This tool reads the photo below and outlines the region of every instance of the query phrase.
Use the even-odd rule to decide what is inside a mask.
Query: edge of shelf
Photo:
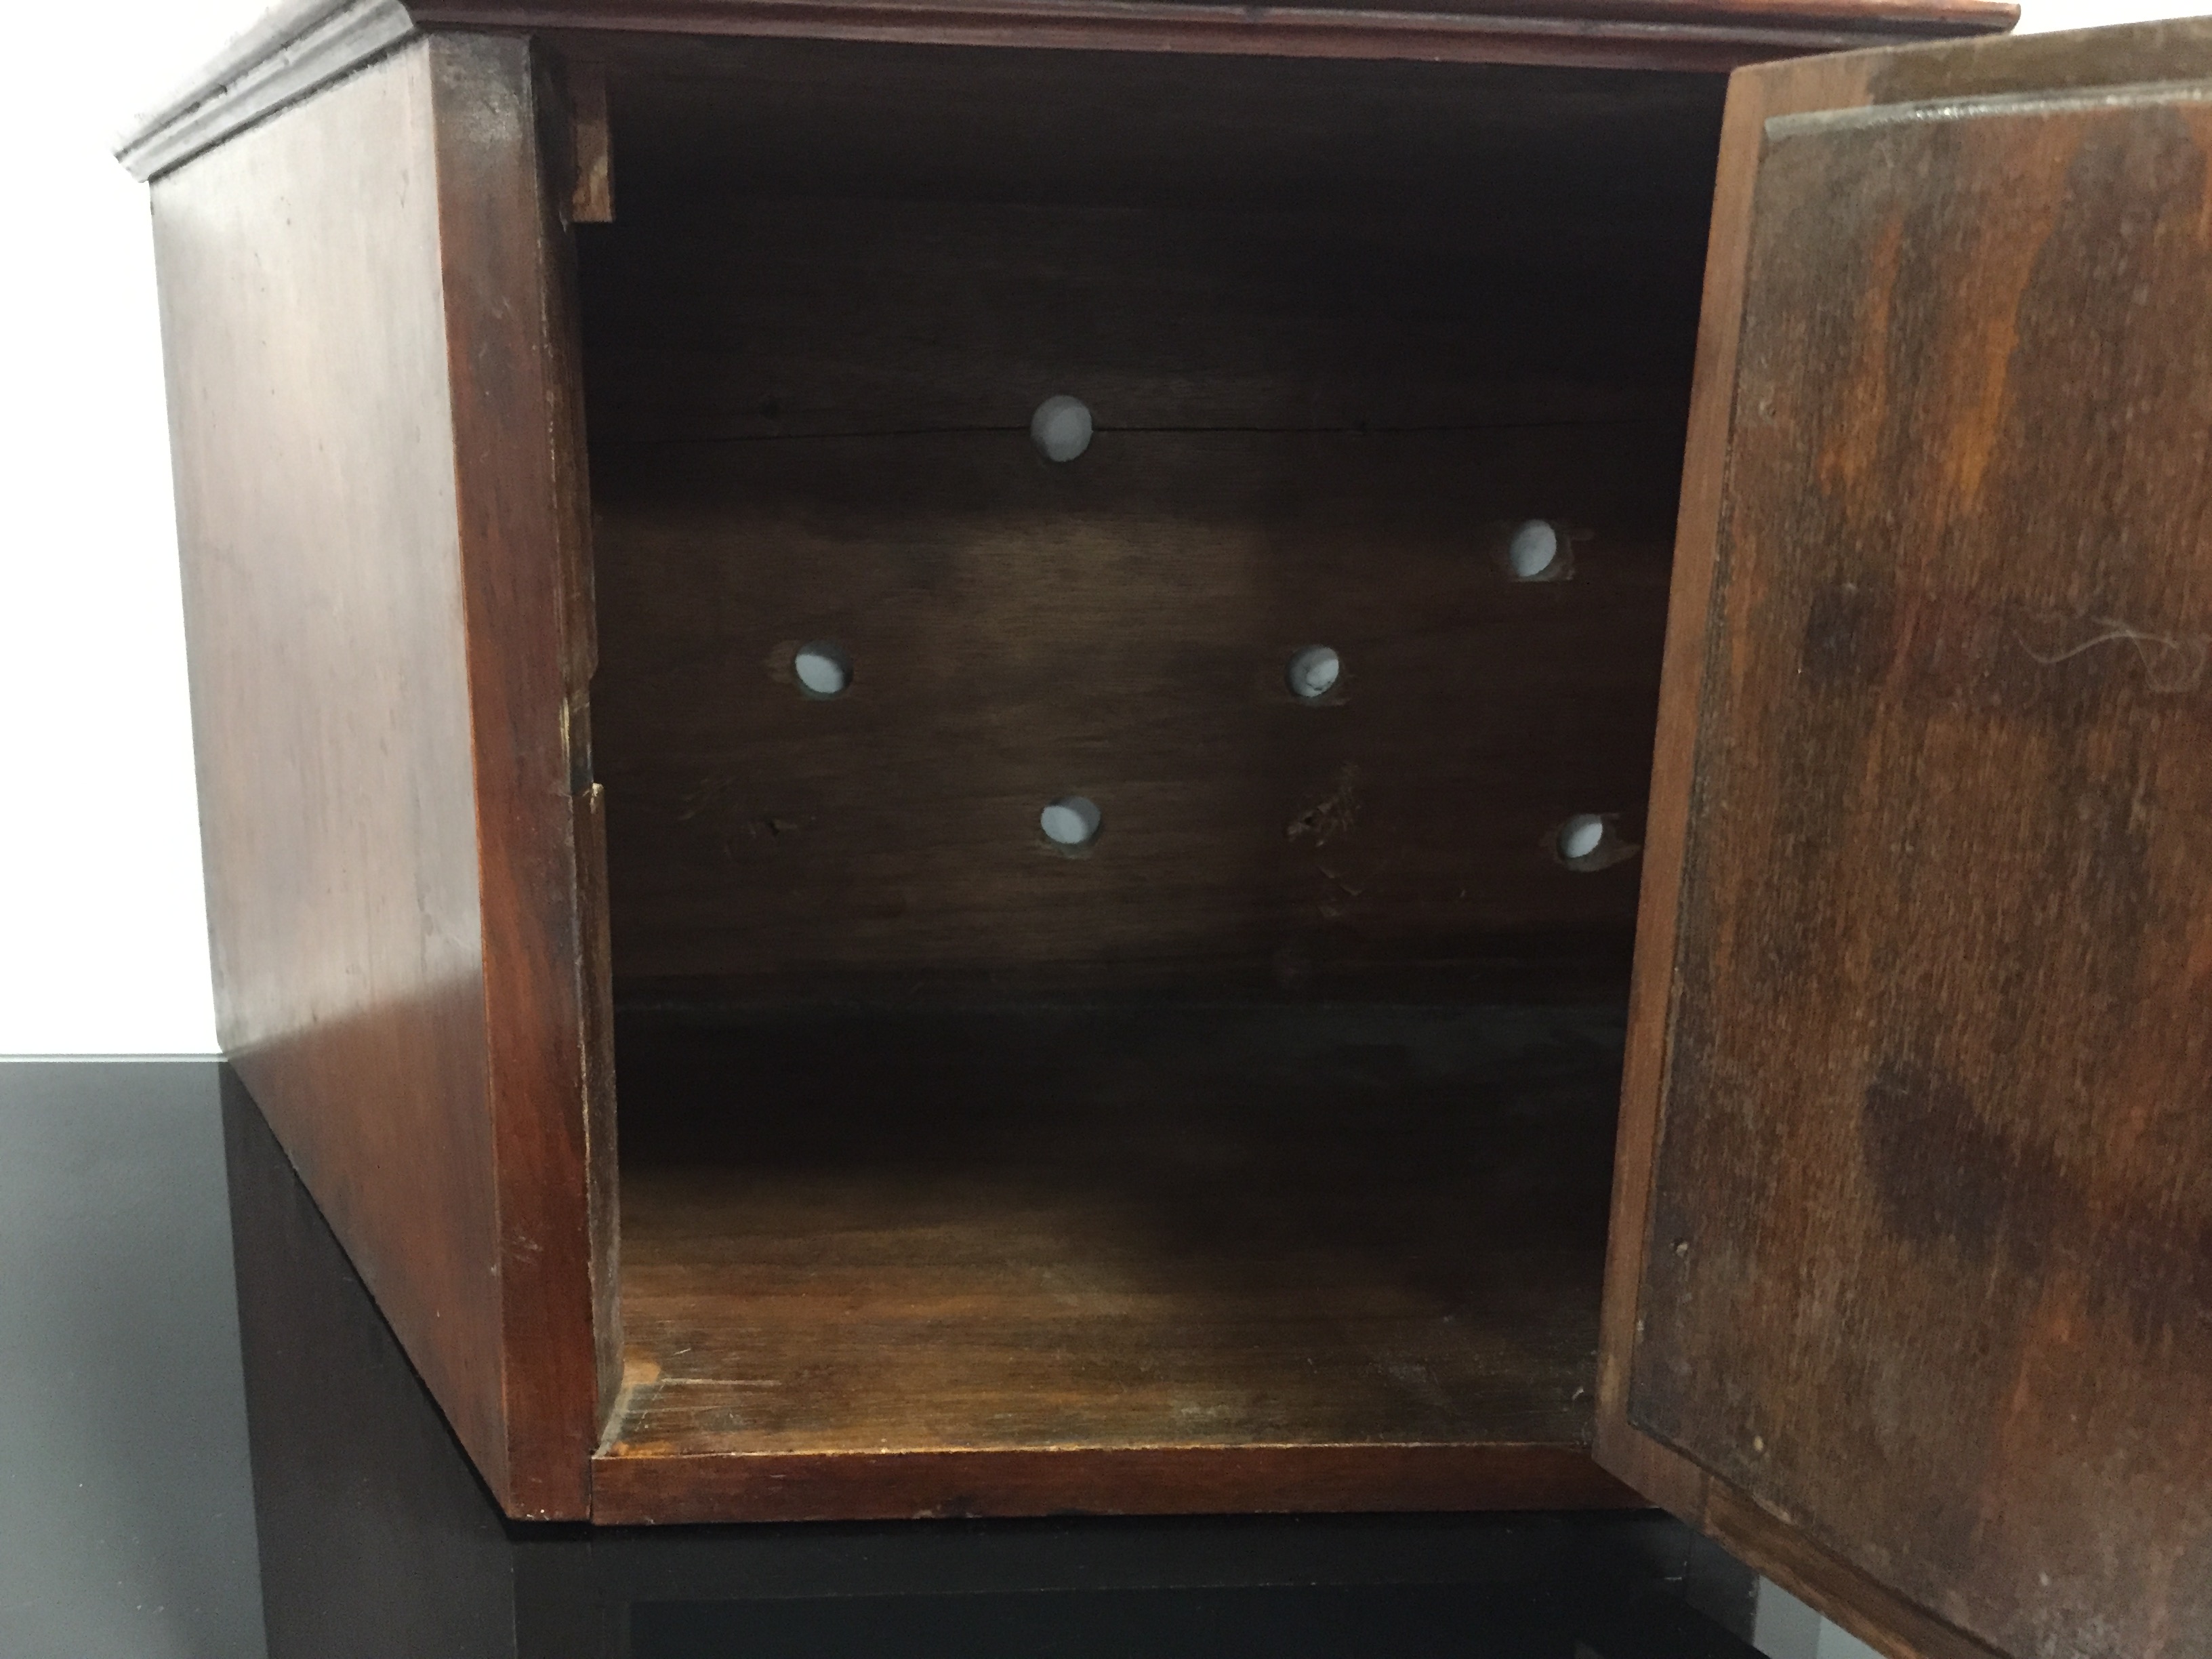
[[[594,1524],[677,1524],[735,1522],[1246,1513],[1337,1513],[1650,1508],[1649,1502],[1598,1468],[1583,1447],[1546,1444],[1356,1443],[1290,1445],[1042,1447],[1032,1449],[635,1455],[603,1449],[592,1466]]]

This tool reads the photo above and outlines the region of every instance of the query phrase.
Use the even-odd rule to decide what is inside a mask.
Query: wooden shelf
[[[1626,1499],[1586,1458],[1620,1047],[1619,1015],[1594,1010],[1124,1006],[1082,1008],[769,1011],[707,1021],[632,1019],[622,1032],[623,1395],[595,1466],[594,1515],[611,1521],[959,1513],[1579,1506]]]

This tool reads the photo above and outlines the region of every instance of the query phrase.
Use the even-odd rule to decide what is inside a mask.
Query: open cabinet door
[[[1674,586],[1618,1174],[1600,1414],[1600,1461],[1892,1653],[2142,1659],[2212,1654],[2212,21],[1814,59],[1740,72],[1731,91]]]

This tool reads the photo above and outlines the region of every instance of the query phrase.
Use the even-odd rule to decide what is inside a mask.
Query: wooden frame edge
[[[289,0],[230,45],[173,95],[131,125],[116,145],[116,156],[141,181],[155,177],[428,29],[793,37],[896,43],[1723,71],[1762,59],[2009,30],[2019,15],[2013,0],[1893,0],[1866,10],[1866,0],[1775,0],[1685,5],[1671,0],[1492,0],[1469,12],[1361,9],[1340,6],[1245,6],[1217,0],[672,0],[617,9],[605,3],[532,3],[532,0]]]
[[[438,195],[474,749],[495,1176],[496,1182],[507,1477],[501,1502],[517,1518],[580,1519],[589,1513],[589,1459],[600,1423],[589,1170],[591,1026],[583,970],[590,942],[570,761],[570,679],[589,647],[577,638],[575,481],[581,468],[563,309],[550,254],[538,93],[531,42],[517,36],[431,36]]]
[[[1686,1516],[1703,1511],[1705,1474],[1683,1457],[1631,1428],[1627,1414],[1630,1373],[1641,1322],[1640,1297],[1654,1175],[1671,1042],[1679,916],[1695,775],[1697,733],[1706,663],[1745,281],[1744,257],[1765,119],[1783,103],[1771,76],[1740,73],[1732,77],[1724,113],[1673,571],[1638,914],[1601,1313],[1595,1451],[1600,1461],[1663,1507]],[[1836,86],[1837,72],[1826,67],[1808,80]],[[1837,90],[1849,93],[1848,70]],[[1820,101],[1809,85],[1802,95]]]
[[[605,1449],[593,1462],[592,1522],[599,1525],[1125,1515],[1413,1512],[1646,1508],[1641,1498],[1600,1468],[1583,1448],[1562,1445],[1357,1444],[1207,1447],[1073,1447],[1012,1449],[629,1455]]]
[[[142,183],[174,168],[255,122],[289,106],[398,46],[418,32],[402,0],[291,0],[233,43],[183,89],[130,125],[116,146],[117,159]]]

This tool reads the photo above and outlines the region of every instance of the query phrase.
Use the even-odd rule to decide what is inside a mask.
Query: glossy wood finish
[[[584,1188],[576,891],[564,741],[562,545],[545,267],[526,48],[514,41],[426,42],[167,177],[155,193],[220,1033],[494,1488],[520,1514],[580,1515],[594,1425]]]
[[[1549,1507],[1626,1501],[1586,1458],[1619,1025],[1605,1011],[1174,1008],[1139,1006],[842,1012],[779,1008],[700,1024],[641,1020],[623,1030],[625,1396],[593,1475],[600,1521],[1283,1509]]]
[[[1486,0],[1473,4],[1234,6],[1197,0],[685,0],[668,4],[541,4],[525,0],[287,0],[137,124],[123,140],[120,155],[140,178],[150,178],[380,55],[418,28],[585,32],[578,45],[586,57],[622,37],[761,37],[1095,50],[1723,70],[1762,58],[2011,27],[2019,10],[2009,0]]]
[[[1723,306],[1697,418],[1675,602],[1702,598],[1703,642],[1680,617],[1664,707],[1694,718],[1694,759],[1663,750],[1653,807],[1655,857],[1683,848],[1672,927],[1643,937],[1612,1285],[1636,1299],[1609,1327],[1603,1455],[1765,1563],[1774,1561],[1897,1652],[2193,1654],[2212,1639],[2211,1157],[2200,1130],[2207,942],[2201,893],[2212,777],[2205,740],[2204,404],[2205,149],[2212,27],[2197,24],[1765,70],[1740,80],[1709,295]]]

